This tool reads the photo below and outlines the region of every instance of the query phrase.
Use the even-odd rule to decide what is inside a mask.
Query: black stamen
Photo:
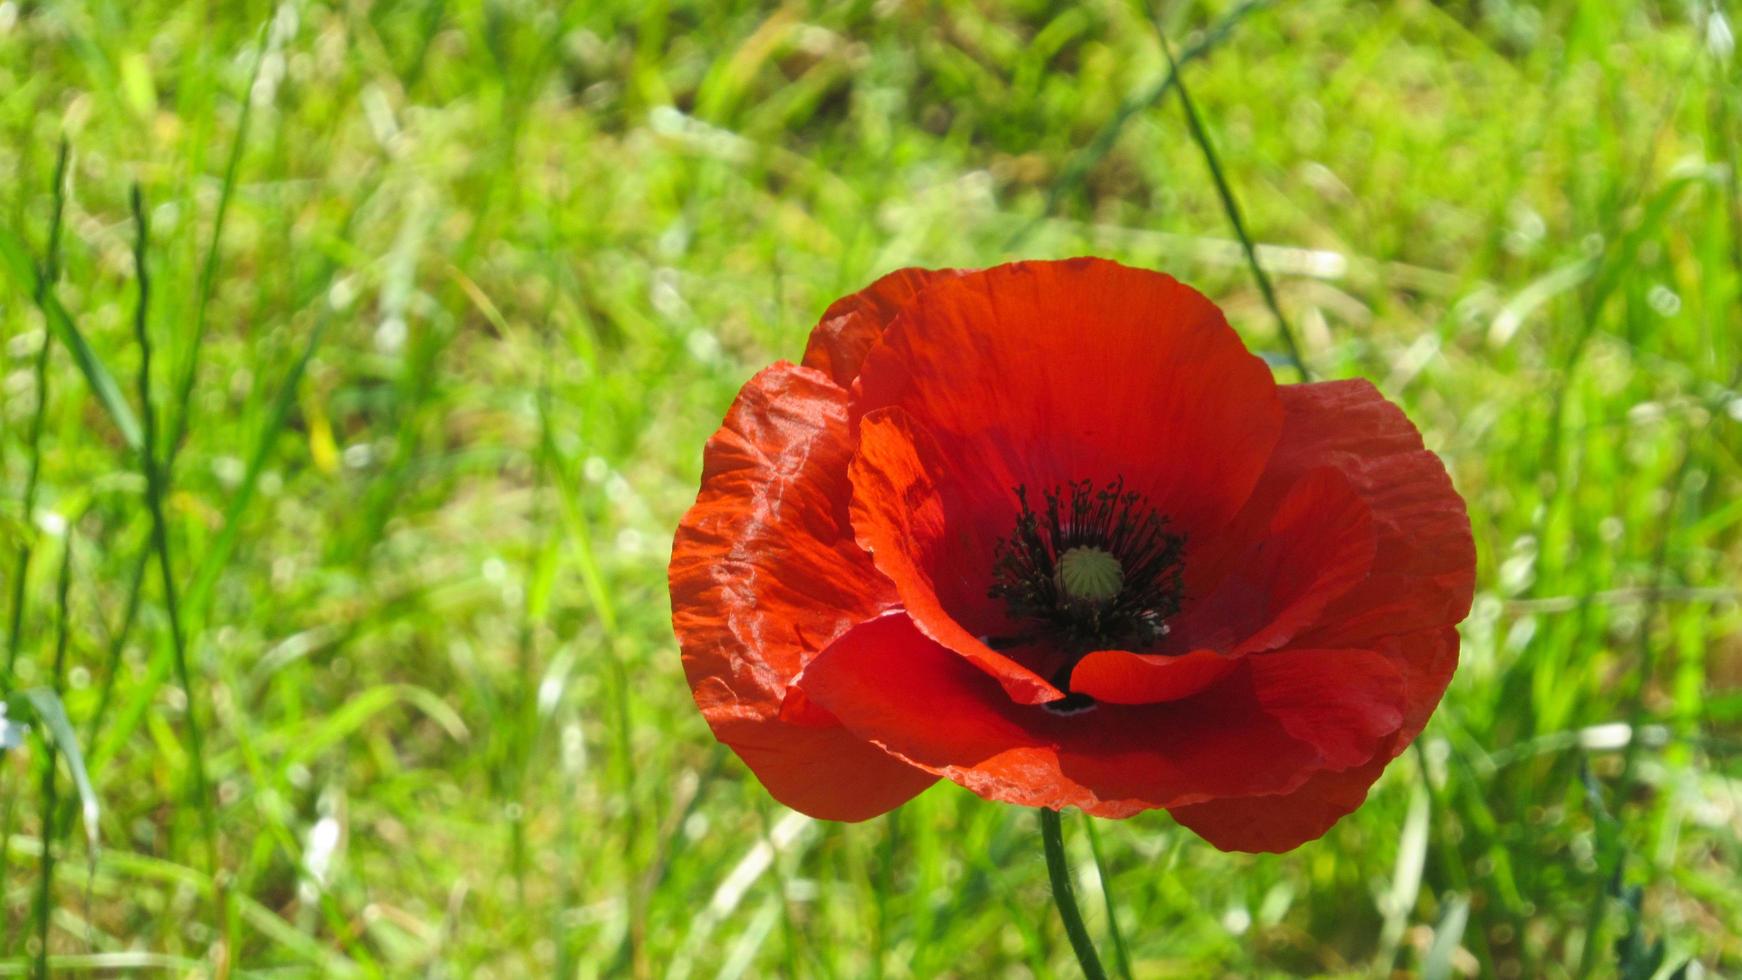
[[[1031,509],[1025,485],[1014,488],[1021,506],[1012,535],[997,544],[990,597],[1003,600],[1012,619],[1033,622],[1033,628],[1023,631],[1060,646],[1074,661],[1093,649],[1120,648],[1141,650],[1155,645],[1167,632],[1166,622],[1180,607],[1183,537],[1168,530],[1168,520],[1147,505],[1141,493],[1125,491],[1122,477],[1097,490],[1090,480],[1077,481],[1044,493],[1044,513],[1038,515]],[[1118,593],[1109,600],[1087,601],[1068,595],[1060,585],[1057,568],[1060,557],[1073,548],[1097,548],[1118,560],[1124,578]]]

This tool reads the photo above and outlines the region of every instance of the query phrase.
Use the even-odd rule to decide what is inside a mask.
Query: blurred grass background
[[[1164,30],[1308,362],[1320,377],[1366,376],[1406,407],[1469,499],[1481,568],[1460,671],[1423,740],[1327,838],[1284,856],[1222,855],[1156,813],[1094,829],[1137,976],[1646,976],[1742,974],[1742,603],[1742,391],[1742,82],[1730,13],[1716,0],[1174,3],[1158,17],[1131,2],[522,2],[44,3],[0,1],[0,229],[10,280],[0,287],[0,589],[12,719],[36,722],[0,764],[0,973],[340,976],[1070,976],[1076,969],[1048,895],[1034,815],[941,784],[895,814],[860,825],[817,824],[780,808],[708,734],[683,682],[664,589],[671,528],[694,495],[702,447],[740,383],[769,360],[796,357],[823,306],[890,268],[1095,253],[1171,272],[1211,294],[1257,350],[1283,350],[1166,75]],[[1085,821],[1066,820],[1090,928],[1113,955]],[[144,323],[129,192],[137,181],[150,227]],[[90,848],[68,757],[76,745],[98,809]]]

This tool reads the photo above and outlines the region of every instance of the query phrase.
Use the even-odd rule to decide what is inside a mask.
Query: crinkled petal
[[[854,490],[850,513],[859,543],[896,588],[906,612],[923,632],[997,679],[1010,697],[1026,705],[1059,699],[1064,695],[1036,673],[992,649],[957,618],[966,607],[983,608],[989,580],[962,574],[951,562],[955,537],[971,530],[974,502],[942,493],[933,476],[950,471],[930,437],[897,407],[875,411],[860,421],[860,444],[849,471]],[[980,540],[962,550],[993,549],[994,541]],[[966,617],[985,626],[986,615]]]
[[[846,393],[818,372],[783,363],[761,372],[745,386],[705,451],[701,493],[676,532],[669,576],[674,625],[693,695],[717,737],[735,749],[778,800],[810,814],[835,819],[862,819],[884,812],[923,789],[934,779],[843,730],[821,711],[783,719],[781,709],[794,678],[818,651],[857,623],[872,618],[897,602],[892,589],[853,541],[844,515],[850,489],[845,476],[852,448],[847,426]]]
[[[802,363],[828,374],[842,389],[850,389],[866,354],[905,305],[932,283],[963,274],[960,270],[942,269],[904,268],[883,276],[865,288],[830,305],[810,335]]]
[[[1166,704],[1127,707],[1102,704],[1075,715],[1011,701],[995,679],[925,635],[904,614],[892,613],[851,630],[810,663],[799,683],[804,692],[853,731],[914,764],[951,779],[987,798],[1027,806],[1076,806],[1099,816],[1123,817],[1147,808],[1178,806],[1224,796],[1285,792],[1305,782],[1319,760],[1318,749],[1294,737],[1260,705],[1249,671],[1238,672],[1195,697]]]

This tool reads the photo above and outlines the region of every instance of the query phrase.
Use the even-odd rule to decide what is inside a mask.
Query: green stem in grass
[[[1059,812],[1051,809],[1039,808],[1041,832],[1053,896],[1071,944],[1085,976],[1089,980],[1106,980],[1106,975],[1089,936],[1075,897],[1065,853]]]
[[[1103,857],[1096,821],[1092,815],[1083,813],[1083,820],[1096,870],[1108,921],[1108,931],[1112,941],[1115,963],[1120,977],[1130,980],[1133,976],[1127,949],[1118,924],[1111,888],[1110,879]]]
[[[45,422],[48,393],[47,367],[52,344],[50,337],[45,331],[32,368],[37,399],[27,436],[28,465],[23,500],[22,518],[27,525],[32,521],[40,474],[40,441]],[[69,144],[63,138],[59,147],[52,191],[52,207],[48,242],[43,266],[37,280],[35,301],[40,304],[59,278],[61,228],[65,197],[64,188],[69,155]],[[3,688],[13,688],[16,662],[21,642],[26,576],[32,551],[28,527],[17,549],[13,570],[10,615],[7,636],[6,666]]]
[[[1219,20],[1210,26],[1193,42],[1184,47],[1166,75],[1146,91],[1125,98],[1117,110],[1080,151],[1066,163],[1058,179],[1051,184],[1041,211],[1019,227],[1004,244],[1005,252],[1014,252],[1055,212],[1062,201],[1081,187],[1089,174],[1111,152],[1130,121],[1162,101],[1176,83],[1180,66],[1208,56],[1247,16],[1271,5],[1272,0],[1241,0]]]
[[[151,343],[147,327],[150,285],[146,255],[149,228],[141,192],[135,183],[130,197],[136,227],[135,256],[139,298],[134,324],[140,351],[138,386],[142,417],[142,440],[140,462],[146,484],[146,499],[150,513],[152,547],[156,555],[170,628],[174,670],[186,696],[186,721],[189,745],[193,803],[200,815],[205,841],[208,871],[212,875],[214,891],[221,893],[216,822],[205,767],[202,734],[187,653],[176,586],[170,563],[167,524],[162,503],[167,491],[158,463],[156,414],[153,408],[151,381]],[[220,909],[220,933],[226,917]]]
[[[1219,158],[1192,100],[1164,31],[1158,22],[1158,38],[1169,65],[1171,75],[1193,139],[1200,148],[1226,214],[1241,245],[1251,272],[1265,302],[1277,321],[1278,329],[1292,363],[1303,382],[1312,380],[1292,327],[1281,309],[1269,277],[1257,259],[1255,244],[1247,230],[1236,199],[1219,163]]]
[[[21,643],[26,579],[32,552],[29,524],[32,520],[40,472],[40,440],[44,425],[48,393],[47,362],[53,339],[46,331],[34,365],[34,380],[37,399],[27,437],[28,466],[23,501],[22,517],[27,526],[15,556],[7,638],[5,674],[0,677],[0,691],[12,691],[15,685],[15,666]],[[40,305],[59,276],[61,229],[65,198],[65,180],[69,157],[69,146],[64,137],[59,146],[51,196],[52,200],[51,220],[45,260],[36,282],[35,301]],[[14,794],[0,787],[0,797],[5,799],[4,812],[0,816],[0,882],[7,881],[9,846],[16,813]],[[0,956],[11,955],[11,933],[8,929],[4,939],[0,939]],[[0,769],[0,779],[4,779],[4,769]]]
[[[265,57],[271,22],[261,26],[253,66],[248,83],[240,95],[240,117],[230,146],[211,235],[199,279],[193,335],[177,386],[169,437],[163,451],[162,473],[168,481],[190,425],[192,391],[196,378],[199,355],[206,331],[210,301],[215,288],[220,244],[238,177],[240,161],[252,119],[252,94]],[[111,703],[126,642],[135,621],[140,595],[150,563],[152,549],[149,540],[135,559],[121,623],[110,638],[105,670],[97,708],[90,717],[86,744],[95,749],[100,729]]]
[[[163,449],[162,469],[166,475],[172,472],[177,454],[188,433],[192,392],[197,378],[199,357],[207,331],[210,302],[215,289],[221,244],[228,214],[238,179],[240,161],[250,128],[253,102],[252,94],[264,62],[270,29],[270,21],[259,29],[254,61],[249,80],[239,99],[240,113],[229,150],[209,242],[200,272],[192,335],[177,378],[168,438]]]

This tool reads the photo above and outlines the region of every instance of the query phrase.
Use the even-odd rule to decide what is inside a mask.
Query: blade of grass
[[[223,529],[201,558],[187,593],[186,609],[192,622],[203,622],[216,580],[226,566],[239,537],[242,516],[253,500],[266,464],[290,418],[301,382],[324,338],[332,318],[345,310],[336,308],[334,285],[339,266],[337,259],[330,254],[315,281],[323,283],[325,299],[301,351],[286,375],[275,397],[267,419],[256,440],[242,478],[225,507]],[[333,239],[333,254],[349,243],[353,228],[364,205],[380,185],[383,175],[377,170],[370,178],[369,185],[352,204]]]
[[[22,512],[25,527],[14,560],[7,640],[5,673],[0,678],[0,691],[10,690],[14,684],[16,663],[22,640],[23,615],[26,598],[25,584],[32,555],[32,523],[41,465],[41,438],[48,399],[47,363],[52,344],[47,336],[42,339],[34,364],[34,385],[37,398],[27,435],[27,470]],[[70,152],[68,143],[63,138],[59,147],[51,194],[51,216],[45,264],[33,295],[38,302],[59,278],[61,232],[65,198],[65,178]],[[0,818],[0,882],[7,881],[8,861],[3,842],[10,835],[16,815],[13,793],[0,793],[6,798],[5,813]],[[9,954],[11,949],[9,930],[7,940],[0,943],[0,954]],[[4,779],[4,770],[0,770],[0,780]]]
[[[403,87],[408,91],[413,90],[421,78],[427,61],[428,52],[432,41],[442,23],[446,8],[446,0],[425,0],[416,49],[410,63],[403,75]]]
[[[0,875],[4,875],[9,870],[10,858],[10,848],[8,844],[13,834],[20,794],[8,792],[0,802],[4,809],[0,813]],[[13,943],[17,930],[9,928],[0,929],[0,960],[9,959],[13,953]],[[9,722],[10,733],[18,736],[20,741],[29,734],[27,726],[21,723],[16,724]],[[10,880],[1,876],[0,882]]]
[[[129,448],[137,449],[141,443],[141,432],[138,420],[114,379],[54,294],[52,283],[44,281],[47,277],[36,268],[27,245],[9,229],[0,228],[0,258],[16,284],[31,295],[46,319],[50,332],[67,347],[84,377],[115,425]]]
[[[1072,157],[1057,180],[1050,186],[1041,212],[1019,227],[1003,245],[1006,252],[1014,251],[1054,212],[1061,201],[1080,187],[1089,173],[1107,156],[1131,120],[1159,103],[1175,87],[1179,67],[1206,56],[1232,33],[1235,27],[1249,15],[1270,6],[1273,0],[1242,0],[1191,44],[1180,51],[1178,65],[1170,64],[1167,73],[1150,88],[1139,95],[1127,97],[1082,150]]]
[[[1,688],[11,688],[21,641],[25,594],[25,583],[32,552],[30,524],[33,520],[41,466],[41,438],[49,399],[47,369],[52,344],[45,335],[40,344],[32,367],[36,400],[26,438],[27,466],[22,513],[25,531],[15,556],[7,637],[6,670]],[[45,263],[36,283],[33,298],[38,304],[59,279],[61,230],[65,199],[65,181],[69,155],[69,144],[64,139],[60,142],[51,195],[52,207]]]
[[[637,903],[634,915],[647,915],[670,871],[679,861],[688,843],[682,828],[699,807],[709,787],[719,778],[729,753],[722,744],[712,748],[708,765],[686,792],[683,788],[684,784],[680,779],[680,790],[659,833],[652,860],[633,887],[629,901]],[[618,964],[626,964],[630,961],[629,940],[626,936],[616,955]]]
[[[157,433],[151,383],[151,341],[149,331],[150,278],[146,253],[150,232],[141,189],[135,183],[130,198],[136,232],[134,253],[138,290],[138,303],[134,320],[135,336],[141,352],[137,377],[138,393],[144,421],[139,461],[146,483],[146,498],[150,516],[152,544],[156,557],[170,630],[171,653],[177,677],[186,697],[186,725],[189,748],[190,804],[198,811],[204,836],[207,870],[213,880],[218,935],[227,934],[229,918],[220,876],[220,855],[216,819],[205,767],[203,736],[197,709],[198,702],[189,667],[175,580],[173,575],[163,501],[167,493],[157,458]]]
[[[213,882],[197,870],[164,859],[120,849],[103,851],[99,861],[80,864],[69,862],[66,870],[79,872],[97,879],[107,892],[125,888],[131,891],[152,885],[191,890],[212,889]],[[276,912],[248,896],[237,894],[235,901],[240,918],[263,938],[272,942],[282,951],[307,961],[316,976],[347,977],[363,975],[372,976],[331,948],[329,944],[296,929]],[[28,857],[40,852],[41,840],[20,836],[0,842],[0,847],[15,848]]]
[[[1048,976],[1050,971],[1050,955],[1041,928],[1045,920],[1031,915],[1032,905],[1025,895],[1019,894],[1007,871],[1020,846],[1026,843],[1019,831],[1024,829],[1021,819],[1006,819],[1001,816],[992,826],[990,838],[983,843],[963,841],[962,851],[972,870],[972,875],[965,880],[970,892],[978,892],[973,886],[983,882],[985,894],[974,894],[974,905],[991,910],[994,900],[999,908],[997,916],[1001,928],[1012,928],[1019,935],[1024,956],[1032,976]],[[920,975],[933,975],[929,970]]]
[[[50,976],[47,964],[52,913],[51,904],[55,870],[54,853],[54,841],[48,832],[52,825],[55,808],[58,804],[55,779],[56,753],[52,743],[45,739],[43,758],[41,762],[40,819],[44,834],[38,864],[37,892],[32,915],[35,920],[37,942],[33,976],[41,980],[46,980]]]
[[[166,476],[172,472],[178,451],[187,434],[191,410],[191,395],[197,376],[199,359],[208,324],[210,303],[215,287],[222,237],[237,181],[241,156],[247,140],[254,101],[251,94],[258,80],[265,57],[271,19],[258,30],[254,61],[247,86],[242,90],[238,122],[229,150],[210,238],[201,268],[191,337],[177,381],[172,404],[168,437],[165,441],[163,467]]]
[[[332,317],[330,305],[318,319],[280,387],[267,420],[258,436],[241,480],[225,508],[223,526],[218,536],[203,556],[188,590],[187,608],[194,621],[203,621],[218,576],[223,570],[238,540],[242,517],[258,489],[260,479],[295,406],[297,392],[308,367],[321,343]]]
[[[510,738],[511,766],[504,767],[511,782],[505,794],[511,797],[510,846],[518,899],[524,901],[527,865],[525,826],[530,805],[526,785],[540,728],[538,663],[538,638],[548,612],[550,584],[556,573],[559,545],[554,536],[528,546],[525,571],[526,585],[517,640],[516,661],[518,685],[515,724],[504,726]],[[550,392],[548,334],[539,334],[546,355],[539,360],[535,405],[539,426],[538,447],[531,455],[533,465],[531,527],[545,527],[550,438]]]
[[[1580,299],[1580,327],[1556,366],[1560,383],[1554,386],[1553,399],[1548,413],[1549,427],[1542,454],[1563,477],[1568,462],[1564,446],[1567,427],[1568,394],[1573,388],[1572,382],[1596,336],[1610,298],[1619,290],[1628,272],[1636,268],[1636,259],[1640,251],[1655,240],[1655,236],[1677,209],[1687,191],[1703,183],[1712,183],[1721,179],[1718,170],[1704,169],[1675,177],[1648,195],[1643,195],[1642,213],[1637,224],[1619,235],[1618,246],[1594,260],[1591,274],[1583,280],[1584,291]]]
[[[1131,980],[1133,975],[1126,945],[1119,926],[1109,878],[1103,856],[1096,819],[1085,811],[1081,816],[1086,829],[1092,857],[1104,903],[1118,974],[1125,980]]]
[[[1248,265],[1263,298],[1275,318],[1290,359],[1302,381],[1312,381],[1312,376],[1303,359],[1294,331],[1281,308],[1268,275],[1258,261],[1256,248],[1248,232],[1236,199],[1222,169],[1211,140],[1190,96],[1162,24],[1156,22],[1158,38],[1169,65],[1171,75],[1193,139],[1200,149],[1213,180],[1224,211],[1243,249]]]
[[[641,834],[640,809],[634,793],[635,769],[632,759],[630,682],[618,641],[618,617],[616,604],[603,574],[593,545],[594,533],[580,500],[580,492],[552,433],[546,432],[544,440],[552,462],[550,470],[559,503],[561,523],[588,598],[603,633],[606,679],[612,711],[613,734],[610,767],[626,805],[623,817],[624,846],[626,853],[635,853]],[[633,972],[646,973],[641,935],[643,909],[632,908],[633,917],[625,937],[626,947],[621,951]]]
[[[1425,742],[1419,737],[1411,746],[1420,774],[1420,778],[1429,800],[1429,852],[1435,856],[1444,878],[1450,885],[1450,892],[1442,891],[1440,895],[1466,896],[1470,887],[1460,840],[1451,840],[1445,831],[1449,814],[1456,813],[1456,807],[1432,776]],[[1488,937],[1479,931],[1472,938],[1471,946],[1481,968],[1488,973],[1494,972],[1494,958]],[[1510,916],[1515,929],[1522,929],[1522,921],[1513,914],[1509,903],[1498,901],[1502,913]]]
[[[124,650],[134,624],[152,554],[149,541],[139,550],[131,574],[122,618],[110,641],[97,708],[90,716],[87,739],[99,760],[103,754],[97,739],[112,704]],[[243,114],[230,150],[219,208],[201,280],[199,305],[202,321],[215,282],[216,256],[235,183],[255,86],[267,49],[259,48],[248,89],[243,92]],[[165,451],[165,472],[170,473],[185,437],[194,367],[192,361],[184,379],[190,390],[179,391],[175,435]],[[263,455],[240,491],[233,496],[227,516],[236,517],[251,498],[264,461]],[[227,521],[217,560],[202,562],[201,569],[211,568],[210,578],[216,577],[235,542],[234,521]],[[184,600],[184,609],[195,624],[199,621],[202,576],[198,575]],[[343,241],[363,204],[369,200],[372,192],[364,191],[351,205],[338,238]],[[271,45],[272,17],[262,28],[260,45]],[[305,356],[299,363],[291,383],[294,393],[294,384],[307,360]],[[154,675],[150,688],[162,679]],[[333,267],[330,259],[326,271],[329,275]],[[204,335],[203,325],[196,333]]]
[[[768,881],[773,892],[772,899],[777,909],[782,933],[781,947],[783,968],[787,976],[800,976],[797,954],[799,944],[791,910],[791,898],[786,875],[780,864],[780,847],[774,835],[773,821],[769,813],[771,801],[757,807],[764,839],[772,855],[768,867]]]
[[[1423,980],[1444,980],[1452,975],[1454,955],[1458,948],[1467,924],[1470,905],[1468,898],[1460,894],[1455,896],[1447,903],[1433,934],[1433,940],[1425,956],[1422,974]]]
[[[183,610],[189,622],[203,623],[212,590],[239,538],[241,516],[253,500],[268,459],[289,419],[300,382],[322,340],[333,312],[330,302],[324,306],[297,360],[293,363],[274,400],[268,420],[260,431],[241,481],[225,506],[223,529],[201,559],[183,601]],[[88,744],[92,745],[94,762],[100,770],[110,751],[130,734],[139,719],[134,716],[99,744],[97,734],[107,719],[126,641],[134,622],[152,550],[148,541],[136,557],[122,623],[111,639],[102,695],[91,719]],[[337,245],[347,244],[356,218],[381,182],[379,170],[373,175],[370,187],[354,200],[332,241]],[[329,296],[338,261],[330,255],[316,281],[323,283],[323,289]],[[141,692],[148,695],[163,678],[155,668]],[[313,294],[295,304],[299,308],[313,301]]]
[[[225,508],[223,528],[200,562],[181,608],[187,621],[202,622],[218,576],[223,571],[240,535],[241,519],[256,494],[267,462],[288,422],[300,382],[321,343],[331,319],[331,310],[322,313],[276,395],[271,412],[257,440],[241,481]],[[159,660],[152,667],[126,711],[100,744],[94,743],[94,761],[99,770],[134,731],[149,707],[148,696],[163,681],[166,671]],[[116,675],[120,666],[121,636],[111,647],[110,676]],[[153,552],[149,547],[143,554],[148,559]],[[93,731],[99,720],[93,719]]]
[[[874,941],[872,975],[877,980],[883,980],[885,973],[885,959],[890,947],[892,914],[890,908],[891,893],[895,890],[901,834],[900,807],[889,811],[881,821],[883,828],[883,837],[877,850],[877,872],[870,889],[874,900]]]
[[[1669,553],[1691,467],[1697,458],[1696,449],[1707,440],[1721,415],[1714,411],[1697,428],[1690,423],[1681,444],[1681,454],[1666,488],[1662,525],[1658,532],[1651,558],[1652,579],[1636,636],[1636,665],[1628,672],[1635,680],[1629,695],[1630,706],[1629,731],[1639,732],[1650,713],[1648,694],[1657,668],[1659,645],[1652,630],[1669,577]],[[1612,816],[1604,809],[1601,790],[1585,764],[1587,793],[1597,817],[1599,867],[1605,868],[1611,887],[1594,891],[1587,908],[1585,939],[1572,975],[1581,978],[1588,976],[1595,966],[1595,956],[1611,899],[1618,896],[1630,854],[1622,837],[1620,816]],[[1613,793],[1617,811],[1633,796],[1639,780],[1637,758],[1644,739],[1631,736],[1624,747]],[[1731,375],[1728,388],[1742,384],[1742,366]]]
[[[1671,583],[1670,552],[1688,479],[1697,459],[1696,447],[1708,439],[1721,413],[1713,411],[1703,424],[1685,422],[1679,457],[1663,490],[1662,518],[1647,566],[1652,572],[1635,639],[1635,663],[1628,675],[1638,678],[1623,703],[1629,704],[1629,731],[1638,732],[1649,715],[1648,694],[1657,672],[1660,647],[1667,643],[1656,638],[1653,628],[1662,604],[1662,594]],[[1558,472],[1563,469],[1561,446],[1566,400],[1573,376],[1598,328],[1600,313],[1634,265],[1634,259],[1648,237],[1671,214],[1684,189],[1696,179],[1721,183],[1735,175],[1709,168],[1671,180],[1647,198],[1641,222],[1622,237],[1621,246],[1592,283],[1584,299],[1582,325],[1564,359],[1551,416],[1549,458]],[[1586,763],[1580,763],[1597,828],[1597,864],[1608,885],[1593,890],[1586,907],[1584,937],[1572,975],[1583,979],[1594,971],[1611,904],[1625,895],[1624,883],[1630,852],[1623,836],[1622,809],[1633,796],[1640,778],[1636,764],[1643,739],[1631,736],[1625,745],[1613,791],[1615,815],[1605,810],[1601,789]],[[1642,152],[1637,178],[1626,198],[1641,197],[1658,141],[1652,140]],[[1674,122],[1673,104],[1660,113],[1657,130],[1664,133]],[[1742,381],[1742,366],[1728,377],[1726,388],[1732,390]],[[1701,51],[1690,52],[1689,78]],[[1557,481],[1557,502],[1565,497],[1558,489],[1571,481]]]

